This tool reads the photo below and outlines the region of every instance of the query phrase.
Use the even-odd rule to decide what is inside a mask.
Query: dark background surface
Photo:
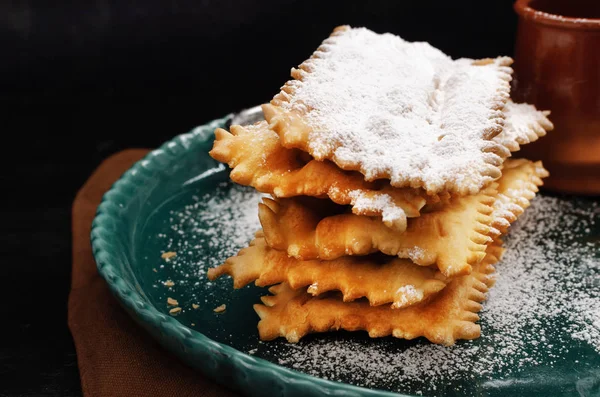
[[[81,394],[75,353],[66,320],[66,303],[69,289],[71,257],[70,208],[76,192],[96,166],[108,155],[129,147],[155,147],[174,136],[230,112],[268,101],[288,78],[290,68],[304,61],[337,24],[365,26],[378,32],[393,32],[408,40],[427,41],[454,57],[482,57],[512,54],[517,24],[511,0],[464,1],[325,1],[143,0],[131,1],[109,0],[62,2],[49,6],[47,1],[0,1],[0,97],[1,105],[0,130],[3,138],[2,177],[3,218],[2,223],[2,286],[0,294],[0,396],[75,396]]]

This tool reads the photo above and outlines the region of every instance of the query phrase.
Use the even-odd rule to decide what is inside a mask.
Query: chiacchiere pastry
[[[343,329],[350,331],[365,330],[372,337],[393,336],[398,338],[411,339],[422,336],[434,343],[452,345],[459,339],[474,339],[480,337],[480,326],[474,323],[480,318],[477,314],[482,308],[481,304],[485,299],[485,294],[493,284],[494,265],[500,258],[503,251],[500,238],[496,236],[487,246],[484,258],[473,266],[470,273],[447,280],[447,285],[437,293],[415,303],[397,308],[386,306],[374,306],[365,301],[345,302],[343,298],[333,293],[323,296],[315,297],[301,289],[293,289],[287,282],[277,285],[268,290],[275,295],[262,297],[263,304],[253,306],[261,319],[258,326],[261,339],[270,340],[281,336],[292,342],[297,342],[308,333]],[[506,230],[504,222],[513,222],[529,205],[529,200],[537,193],[540,178],[547,175],[541,164],[517,160],[506,167],[506,182],[503,187],[503,192],[497,196],[494,210],[499,213],[510,210],[511,216],[502,216],[501,226]]]
[[[284,282],[294,289],[308,287],[307,292],[316,295],[333,290],[341,290],[343,301],[351,301],[365,296],[372,306],[391,302],[393,308],[400,308],[423,301],[443,288],[452,276],[444,275],[435,259],[429,263],[397,258],[387,255],[370,255],[374,250],[365,250],[361,257],[354,251],[351,256],[342,254],[329,258],[318,255],[315,245],[320,245],[315,237],[314,222],[307,221],[318,211],[298,212],[287,213],[288,209],[282,210],[277,202],[267,199],[261,207],[265,212],[278,211],[285,213],[282,218],[265,221],[261,219],[265,231],[269,229],[275,238],[282,237],[296,242],[298,253],[313,250],[316,258],[295,258],[289,251],[265,239],[266,235],[261,231],[249,246],[217,268],[209,269],[208,277],[212,280],[226,274],[233,278],[235,288],[241,288],[253,281],[258,286],[268,286]],[[480,235],[484,254],[492,239],[506,232],[507,228],[528,206],[542,182],[540,178],[547,175],[541,164],[523,160],[508,160],[504,167],[504,173],[492,197],[487,197],[486,233]],[[468,241],[468,233],[473,231],[463,223],[455,220],[466,214],[444,210],[430,213],[436,215],[453,214],[448,218],[434,218],[416,227],[395,235],[386,235],[390,232],[388,228],[372,229],[357,227],[349,222],[350,229],[324,234],[323,239],[353,241],[366,240],[369,235],[373,241],[380,240],[400,241],[413,230],[419,235],[412,239],[422,246],[417,249],[425,256],[428,249],[437,250],[444,255],[452,254],[459,257],[456,241],[449,243],[438,232],[444,229],[448,232],[455,231],[459,236]],[[470,266],[466,274],[471,273],[471,266],[463,259],[464,266]],[[470,263],[479,263],[482,258],[476,258]],[[382,230],[383,236],[376,235],[378,230]],[[430,215],[425,213],[418,221]],[[354,215],[346,215],[355,218],[361,218]],[[308,224],[308,230],[301,230]],[[430,225],[435,231],[429,230]]]
[[[248,247],[207,273],[210,281],[229,274],[236,290],[252,282],[273,292],[253,307],[259,316],[258,333],[262,341],[282,337],[295,343],[308,333],[340,330],[365,331],[372,337],[423,338],[448,346],[460,339],[479,338],[478,313],[493,280],[494,265],[503,253],[500,238],[526,209],[548,174],[540,162],[509,158],[520,146],[538,140],[553,128],[548,113],[525,103],[510,101],[511,58],[454,60],[426,43],[406,41],[392,34],[377,34],[367,29],[344,26],[336,28],[308,60],[292,71],[292,77],[263,109],[265,120],[252,125],[216,129],[211,157],[230,166],[230,180],[270,195],[257,208],[262,227]]]
[[[454,60],[426,43],[412,43],[390,34],[380,35],[365,29],[343,26],[336,29],[308,60],[292,71],[293,80],[288,81],[270,103],[263,106],[265,117],[285,147],[302,149],[318,160],[331,160],[342,169],[360,171],[368,181],[386,177],[394,187],[422,187],[430,193],[445,191],[460,194],[473,194],[501,176],[499,166],[509,153],[508,149],[491,139],[503,130],[504,116],[503,109],[509,99],[512,59],[508,57],[481,60],[463,59]]]

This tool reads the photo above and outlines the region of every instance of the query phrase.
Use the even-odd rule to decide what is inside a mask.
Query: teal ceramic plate
[[[216,381],[249,395],[264,396],[360,395],[377,396],[397,395],[456,396],[596,396],[600,395],[600,233],[598,200],[539,195],[519,221],[514,224],[505,240],[506,254],[498,265],[497,281],[481,314],[482,337],[472,342],[460,342],[451,348],[432,345],[424,340],[371,339],[364,333],[338,332],[308,336],[295,345],[281,340],[259,342],[256,325],[259,320],[252,307],[266,291],[253,286],[234,291],[229,277],[209,283],[205,270],[220,263],[246,245],[259,227],[256,204],[261,197],[251,189],[229,183],[227,168],[208,157],[215,127],[227,124],[229,116],[177,137],[154,151],[127,171],[105,196],[93,225],[92,244],[99,271],[128,313],[168,350]],[[176,299],[182,311],[172,315],[166,298]],[[221,314],[212,310],[223,304],[227,307]],[[173,252],[177,255],[164,260],[163,253]]]

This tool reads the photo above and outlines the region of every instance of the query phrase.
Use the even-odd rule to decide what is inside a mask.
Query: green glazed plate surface
[[[364,333],[338,332],[308,336],[295,346],[282,340],[259,342],[256,326],[259,320],[252,307],[267,291],[252,285],[235,291],[228,276],[211,283],[206,277],[206,270],[220,263],[246,245],[259,227],[256,215],[259,195],[251,189],[231,184],[226,167],[209,158],[214,129],[230,121],[229,115],[179,136],[151,153],[127,171],[105,196],[93,224],[92,243],[99,272],[128,313],[169,351],[214,380],[249,395],[262,396],[315,396],[320,395],[359,396],[417,395],[478,396],[600,396],[600,361],[598,328],[594,328],[594,311],[582,331],[591,333],[587,340],[572,337],[577,321],[559,314],[550,316],[541,310],[539,320],[531,310],[522,319],[526,326],[515,325],[519,337],[506,340],[494,330],[503,322],[494,317],[494,309],[481,312],[482,338],[472,342],[460,342],[453,348],[436,347],[421,339],[407,341],[390,338],[371,339]],[[600,286],[598,202],[592,199],[540,196],[514,226],[518,238],[535,239],[540,233],[526,227],[528,211],[542,213],[537,200],[549,202],[554,211],[563,211],[541,226],[548,229],[544,237],[549,243],[542,250],[549,254],[549,261],[572,261],[572,275],[564,288],[585,289],[585,299],[597,304]],[[519,257],[534,256],[523,243],[517,244],[510,231],[505,244]],[[575,247],[570,257],[558,251],[565,246],[566,230]],[[169,314],[168,297],[175,299],[183,310],[176,314]],[[502,298],[493,296],[484,304],[497,305]],[[216,313],[212,310],[223,303],[227,306],[224,312]],[[160,256],[166,252],[176,252],[169,260]],[[548,303],[552,308],[552,296],[544,296]],[[497,267],[511,266],[503,260]],[[549,280],[562,279],[560,274]]]

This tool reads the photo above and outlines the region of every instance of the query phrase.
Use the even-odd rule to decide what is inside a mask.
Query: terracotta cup
[[[551,110],[550,118],[556,127],[547,136],[532,144],[523,146],[521,156],[534,160],[541,160],[552,175],[545,181],[545,188],[550,190],[583,194],[600,194],[600,0],[517,0],[513,7],[519,17],[515,55],[512,96],[515,101],[533,103],[538,109]]]

